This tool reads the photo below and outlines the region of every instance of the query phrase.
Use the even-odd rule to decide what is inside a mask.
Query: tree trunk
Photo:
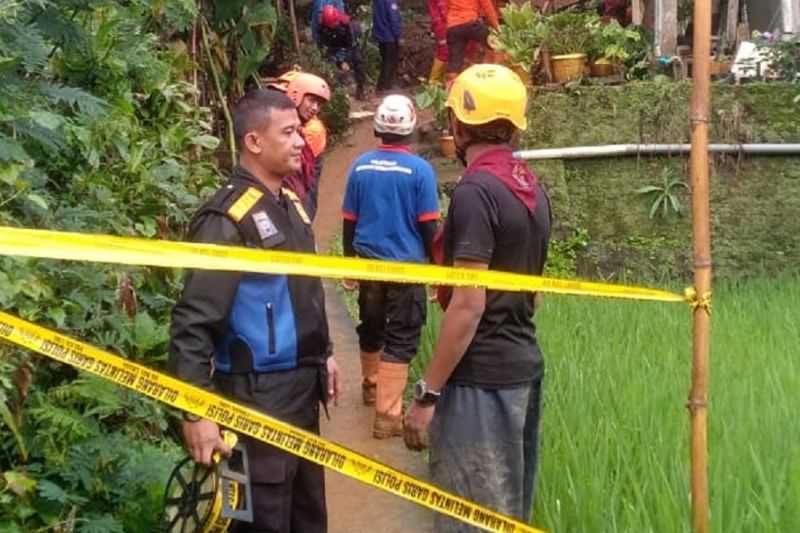
[[[642,1],[644,0],[632,0],[632,23],[635,25],[642,25],[644,17],[644,7]]]
[[[725,37],[725,45],[731,49],[735,54],[737,47],[737,32],[738,24],[739,4],[740,6],[739,0],[728,0]]]
[[[290,18],[292,27],[293,37],[296,52],[299,58],[300,54],[300,46],[298,26],[296,16],[294,0],[288,0]]]
[[[659,55],[671,57],[675,55],[677,50],[677,0],[658,0],[656,18],[657,52]]]

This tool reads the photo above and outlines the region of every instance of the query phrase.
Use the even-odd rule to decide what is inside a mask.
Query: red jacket
[[[452,27],[468,23],[479,19],[484,16],[489,26],[496,29],[499,25],[498,15],[492,0],[446,0],[447,27]]]
[[[446,38],[447,23],[446,16],[446,0],[428,0],[427,3],[428,10],[431,18],[431,28],[437,40],[438,41]]]
[[[316,185],[315,166],[315,159],[312,149],[307,143],[301,151],[301,169],[296,173],[284,178],[283,184],[294,192],[302,202],[303,202]]]
[[[427,0],[428,9],[431,19],[431,28],[437,43],[435,57],[441,61],[447,61],[448,53],[446,38],[447,27],[446,10],[446,0]]]

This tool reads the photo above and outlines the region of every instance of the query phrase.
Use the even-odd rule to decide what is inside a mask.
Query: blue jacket
[[[344,219],[355,223],[353,246],[355,252],[363,257],[411,262],[427,262],[428,256],[420,225],[439,218],[439,211],[436,174],[428,162],[412,153],[404,146],[381,145],[377,150],[366,153],[356,159],[351,168],[342,207]]]
[[[343,0],[313,0],[310,23],[311,28],[312,38],[315,43],[319,43],[319,30],[321,23],[321,13],[324,6],[330,4],[337,8],[341,12],[346,12]]]
[[[373,24],[372,33],[375,40],[381,43],[400,41],[401,36],[401,23],[400,8],[397,0],[373,0]]]
[[[331,352],[322,285],[319,278],[303,276],[198,270],[189,270],[180,300],[173,309],[171,329],[170,366],[178,378],[205,388],[212,388],[211,368],[218,374],[264,374],[306,367],[322,367]],[[278,200],[254,177],[243,168],[235,168],[233,177],[196,214],[190,227],[193,240],[276,250],[314,253],[315,245],[309,221],[297,197],[284,190]]]

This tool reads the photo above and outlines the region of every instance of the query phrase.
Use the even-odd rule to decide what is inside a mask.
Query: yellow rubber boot
[[[360,355],[361,359],[362,381],[362,399],[365,406],[375,405],[377,383],[378,379],[378,371],[381,352],[364,352],[362,351]]]
[[[429,83],[444,83],[445,67],[445,62],[439,59],[434,58],[429,77]]]
[[[378,368],[378,376],[376,402],[376,412],[373,433],[374,438],[383,439],[403,435],[403,395],[408,379],[408,364],[402,363],[393,363],[381,361]]]

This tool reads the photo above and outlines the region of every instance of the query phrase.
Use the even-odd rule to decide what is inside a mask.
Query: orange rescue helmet
[[[286,86],[286,93],[298,108],[302,102],[304,97],[309,94],[319,97],[326,102],[330,100],[331,96],[330,88],[325,80],[315,75],[304,72],[296,72],[291,77]]]
[[[278,90],[285,93],[289,84],[291,80],[295,78],[301,71],[299,67],[295,67],[295,68],[286,72],[267,84],[267,87]]]

